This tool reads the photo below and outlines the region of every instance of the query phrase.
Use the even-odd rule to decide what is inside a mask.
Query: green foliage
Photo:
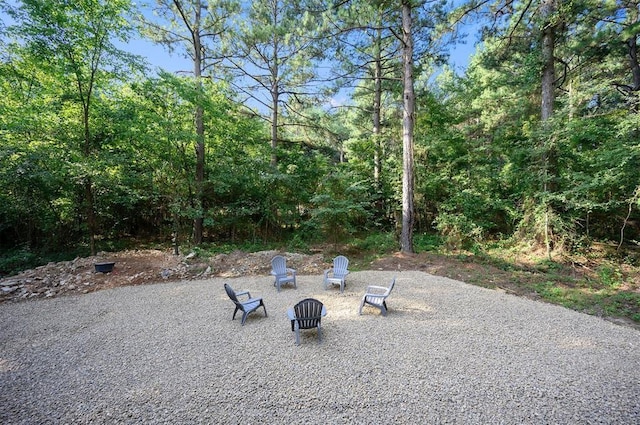
[[[310,94],[289,95],[308,83],[317,46],[300,45],[305,38],[291,36],[312,33],[318,16],[297,11],[298,3],[279,3],[288,15],[279,25],[257,25],[270,20],[264,1],[249,5],[255,13],[254,28],[242,27],[243,40],[226,37],[220,45],[237,50],[239,45],[278,47],[271,42],[275,33],[283,50],[252,59],[269,68],[277,56],[289,60],[277,70],[283,81],[275,167],[271,164],[270,128],[237,103],[235,86],[253,90],[253,82],[269,92],[270,86],[259,76],[229,86],[204,79],[200,90],[191,79],[166,73],[144,77],[135,73],[138,63],[111,43],[129,38],[130,28],[123,16],[131,11],[129,1],[64,3],[37,0],[10,5],[16,25],[2,30],[0,69],[0,237],[4,249],[53,250],[86,245],[89,212],[95,213],[95,237],[104,246],[115,246],[119,239],[168,241],[174,238],[189,247],[193,219],[204,214],[206,240],[222,244],[265,244],[276,240],[303,249],[315,240],[343,243],[373,230],[386,233],[398,224],[402,185],[401,102],[396,43],[390,28],[326,40],[323,49],[350,61],[342,68],[358,79],[348,108],[328,109],[326,100]],[[445,71],[434,81],[429,60],[437,58],[437,51],[424,55],[416,68],[417,94],[415,161],[416,248],[420,251],[444,247],[475,250],[486,240],[503,237],[543,245],[550,236],[553,249],[576,249],[598,239],[636,243],[640,240],[638,186],[640,180],[639,117],[636,101],[622,86],[633,86],[624,38],[638,29],[615,1],[599,8],[588,2],[575,2],[561,7],[551,22],[563,22],[554,51],[562,66],[553,119],[540,123],[540,19],[530,10],[517,9],[523,20],[502,19],[487,36],[464,76]],[[393,10],[356,2],[336,11],[340,25],[393,21]],[[196,180],[194,148],[198,138],[192,122],[195,104],[204,107],[206,169],[202,188]],[[384,64],[378,134],[372,135],[375,86],[369,64],[381,52]],[[601,269],[601,279],[613,287],[619,284],[615,270]],[[390,250],[396,243],[392,233],[377,244]],[[420,51],[429,50],[433,39],[416,39]],[[97,43],[97,33],[110,35],[104,45]],[[233,1],[216,11],[237,11]],[[90,62],[96,52],[104,62]],[[431,30],[435,21],[427,21],[424,29]]]
[[[597,269],[597,273],[602,285],[608,288],[615,289],[619,288],[623,283],[623,277],[622,273],[619,268],[613,265],[607,264],[603,264]]]
[[[605,314],[621,317],[628,317],[636,322],[640,323],[640,294],[633,291],[621,291],[608,295],[603,295],[600,301]]]
[[[397,250],[397,240],[394,233],[388,233],[372,232],[367,234],[364,238],[356,236],[350,243],[355,248],[362,251],[378,253],[379,254],[389,252],[393,252]]]
[[[443,238],[437,234],[422,233],[414,235],[414,248],[417,253],[424,252],[438,251],[443,245]]]
[[[536,285],[535,289],[538,294],[545,299],[551,302],[558,304],[566,304],[570,302],[567,299],[567,290],[558,286],[552,281],[546,281]]]
[[[436,220],[436,227],[442,236],[446,247],[453,250],[468,248],[482,240],[482,229],[463,214],[457,213],[449,214],[451,213],[441,212]]]
[[[365,227],[367,222],[367,212],[365,207],[368,203],[366,190],[363,185],[356,183],[350,183],[350,179],[348,174],[336,170],[333,174],[328,175],[319,186],[311,201],[312,207],[310,211],[311,215],[308,223],[319,231],[319,236],[325,238],[333,244],[346,239]]]
[[[23,248],[24,249],[17,249],[3,252],[0,258],[0,277],[7,275],[12,275],[24,270],[36,267],[42,264],[42,260],[39,255]]]

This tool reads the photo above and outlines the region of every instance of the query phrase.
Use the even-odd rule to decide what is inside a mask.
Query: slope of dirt
[[[66,294],[87,293],[102,289],[128,285],[139,285],[167,281],[198,279],[209,277],[235,277],[251,275],[269,275],[271,258],[277,254],[286,255],[288,267],[295,268],[300,275],[320,274],[330,266],[331,257],[318,253],[309,255],[275,251],[248,253],[237,251],[227,254],[219,254],[211,258],[201,259],[192,254],[185,256],[159,250],[130,250],[111,253],[103,252],[94,257],[78,258],[71,261],[52,263],[0,280],[0,301],[14,301],[42,297],[53,297]],[[490,266],[458,260],[452,257],[425,253],[411,255],[396,253],[370,262],[350,254],[352,268],[358,269],[407,271],[415,270],[490,287],[497,287],[512,293],[537,298],[536,294],[521,290],[513,281],[512,274]],[[112,273],[95,272],[95,263],[116,262]]]
[[[120,286],[149,284],[159,282],[207,278],[208,276],[233,277],[248,275],[269,275],[271,258],[279,252],[267,251],[252,253],[235,252],[228,254],[219,254],[203,261],[192,255],[178,256],[159,250],[136,250],[111,253],[101,253],[94,257],[80,258],[69,261],[47,264],[0,280],[0,301],[16,301],[41,297],[53,297],[68,294],[86,293]],[[319,274],[331,265],[323,262],[322,254],[308,255],[289,253],[281,253],[287,256],[289,266],[297,269],[299,274]],[[95,263],[116,262],[111,273],[95,272]]]

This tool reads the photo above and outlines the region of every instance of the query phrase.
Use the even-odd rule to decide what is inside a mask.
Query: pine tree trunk
[[[382,189],[381,177],[382,169],[382,139],[381,116],[382,82],[381,35],[381,30],[377,30],[375,43],[374,70],[374,81],[373,120],[374,163],[373,175],[376,193],[381,195]],[[376,209],[378,214],[382,217],[383,209],[382,195],[376,198]]]
[[[196,206],[198,211],[194,221],[193,235],[195,245],[199,245],[203,243],[204,223],[204,192],[205,146],[204,109],[200,104],[201,100],[197,99],[198,104],[196,105],[195,116],[196,140]],[[194,61],[194,75],[198,93],[202,94],[202,84],[201,80],[202,64],[202,46],[200,38],[200,19],[201,7],[196,7],[195,26],[193,33]]]
[[[403,96],[403,175],[402,208],[401,252],[408,253],[414,253],[413,242],[414,208],[414,176],[413,151],[415,98],[413,76],[413,48],[411,7],[410,0],[402,0],[403,51],[403,85],[404,89]]]
[[[279,83],[280,79],[280,66],[278,56],[280,45],[279,39],[277,34],[273,34],[272,42],[273,56],[273,64],[271,68],[271,98],[272,102],[271,133],[271,147],[272,151],[271,156],[271,166],[275,169],[277,166],[278,160],[277,156],[278,134],[279,103],[280,91]],[[273,16],[272,17],[274,25],[280,21],[278,15],[279,13],[278,4],[275,3],[272,12]]]
[[[546,127],[549,120],[552,118],[554,110],[555,94],[554,84],[556,79],[555,72],[555,64],[554,53],[556,25],[553,21],[553,16],[556,11],[556,0],[544,0],[541,11],[543,19],[542,52],[543,68],[541,86],[541,115],[542,125]],[[556,170],[556,153],[554,145],[550,139],[551,135],[551,131],[547,129],[545,138],[545,142],[543,162],[544,172],[543,195],[546,203],[545,214],[545,241],[547,256],[551,259],[552,243],[552,226],[550,222],[550,217],[552,206],[548,200],[548,193],[554,190],[554,185]]]

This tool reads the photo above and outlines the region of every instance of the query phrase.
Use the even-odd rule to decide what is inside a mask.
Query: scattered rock
[[[71,261],[51,263],[0,280],[0,302],[24,300],[34,298],[49,298],[69,294],[86,293],[119,286],[147,284],[163,281],[172,281],[198,279],[218,276],[225,277],[236,277],[252,275],[269,275],[271,258],[278,253],[287,257],[289,267],[297,268],[299,274],[319,274],[331,264],[325,264],[321,254],[308,255],[293,253],[283,253],[276,251],[266,251],[251,253],[237,251],[227,254],[219,254],[207,259],[199,258],[194,252],[184,256],[176,256],[168,252],[157,250],[130,250],[116,253],[102,252],[93,257],[82,258],[78,257]],[[116,262],[112,273],[95,273],[95,263]]]

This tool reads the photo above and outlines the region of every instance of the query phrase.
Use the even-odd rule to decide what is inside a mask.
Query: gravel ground
[[[277,294],[269,276],[231,279],[217,279],[116,288],[83,295],[0,305],[0,424],[118,423],[191,424],[287,423],[336,424],[352,423],[489,424],[640,424],[640,332],[587,315],[420,272],[401,272],[388,302],[390,311],[386,318],[368,306],[359,317],[358,304],[367,284],[388,285],[394,272],[352,272],[343,295],[337,289],[323,290],[321,276],[298,276],[298,290],[286,288]],[[319,298],[329,311],[322,323],[323,339],[320,344],[315,331],[303,331],[301,345],[296,347],[285,310],[307,296]],[[242,328],[239,317],[232,321],[233,305],[223,290],[224,281],[237,290],[246,289],[266,300],[268,318],[259,309]]]

